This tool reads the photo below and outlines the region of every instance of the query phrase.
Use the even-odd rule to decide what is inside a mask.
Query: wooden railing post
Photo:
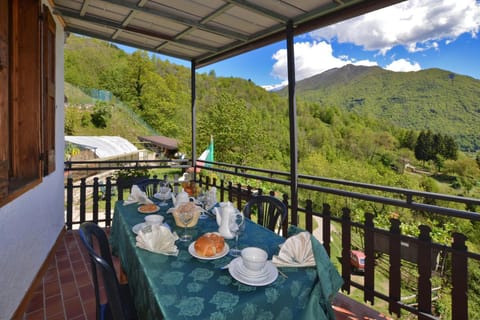
[[[67,182],[67,193],[66,197],[67,202],[66,209],[66,225],[68,230],[72,230],[73,212],[73,179],[68,177]]]
[[[105,194],[104,198],[105,202],[105,225],[110,227],[111,223],[111,208],[112,190],[112,186],[111,177],[107,177],[106,179]]]
[[[399,303],[401,296],[401,241],[400,220],[392,218],[390,221],[391,224],[390,228],[389,255],[390,260],[389,275],[389,312],[394,313],[400,318],[400,308]]]
[[[95,177],[93,180],[93,193],[92,197],[93,201],[93,206],[92,208],[93,212],[93,216],[92,218],[94,223],[98,224],[98,214],[99,190],[99,186],[98,177]]]
[[[344,283],[341,289],[348,292],[346,293],[350,293],[351,279],[351,272],[352,270],[350,262],[351,238],[351,224],[350,209],[345,207],[342,210],[342,255],[341,259],[342,263],[342,276]]]
[[[452,319],[468,319],[468,261],[466,253],[468,248],[465,244],[467,238],[465,235],[458,233],[453,233],[453,242],[452,246],[453,250],[452,255]]]
[[[80,222],[82,222],[86,220],[86,178],[81,178],[80,189]]]
[[[330,244],[331,234],[331,209],[329,204],[323,202],[322,207],[322,228],[323,244],[328,255],[330,256],[331,252]]]
[[[365,213],[364,238],[364,246],[366,258],[365,257],[364,280],[364,302],[370,302],[373,306],[374,302],[375,278],[374,272],[375,264],[375,252],[374,241],[375,237],[374,222],[373,223],[374,215],[371,213]]]
[[[307,230],[311,233],[313,232],[313,206],[312,201],[313,200],[310,199],[306,200],[305,215],[305,220],[306,218],[305,225]]]
[[[425,225],[420,225],[419,228],[420,232],[418,246],[418,271],[419,275],[418,280],[418,311],[428,314],[431,314],[432,305],[431,301],[432,295],[431,289],[432,287],[431,283],[432,257],[432,250],[430,233],[431,229]],[[421,313],[418,319],[429,319],[431,318],[423,317]]]
[[[286,238],[288,235],[288,229],[290,218],[288,211],[289,206],[288,205],[289,201],[288,194],[283,194],[283,202],[287,208],[287,216],[282,226],[282,235]]]

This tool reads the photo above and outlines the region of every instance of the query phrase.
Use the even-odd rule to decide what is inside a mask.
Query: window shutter
[[[43,151],[42,149],[44,163],[43,168],[45,176],[51,173],[55,170],[55,23],[48,7],[44,5],[43,10],[43,37],[42,41],[43,59],[43,86],[42,119]]]
[[[8,193],[9,169],[8,158],[9,160],[9,111],[9,104],[8,100],[9,92],[9,81],[8,77],[9,71],[9,45],[8,41],[9,35],[9,1],[0,1],[0,142],[0,203],[7,197]]]

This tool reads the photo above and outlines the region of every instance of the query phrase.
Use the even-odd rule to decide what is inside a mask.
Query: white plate
[[[155,207],[156,209],[149,211],[151,210],[147,210],[147,211],[140,209],[143,207],[140,205],[137,210],[139,210],[137,211],[143,214],[149,214],[154,213],[158,211],[159,211],[160,207],[159,207],[155,205]]]
[[[196,252],[195,247],[194,249],[195,242],[193,242],[189,245],[188,250],[188,252],[193,256],[199,259],[208,260],[212,260],[220,258],[225,256],[229,251],[230,250],[228,245],[225,241],[225,245],[223,251],[213,256],[207,257],[200,255]]]
[[[268,285],[272,283],[277,279],[278,275],[278,271],[275,265],[271,261],[267,261],[265,268],[264,274],[260,277],[256,274],[255,277],[249,277],[238,271],[243,265],[240,256],[230,262],[228,270],[231,276],[238,281],[245,284],[253,286],[264,286]]]
[[[132,231],[136,234],[138,234],[140,230],[142,230],[147,224],[146,222],[142,222],[142,223],[137,224],[132,227]],[[170,229],[170,226],[166,223],[161,224],[169,229]]]

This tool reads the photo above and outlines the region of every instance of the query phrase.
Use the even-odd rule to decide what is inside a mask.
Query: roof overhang
[[[178,150],[178,141],[175,139],[162,136],[140,136],[138,137],[139,141],[144,142],[150,143],[159,147],[166,148],[164,149],[171,150]]]
[[[65,27],[65,31],[113,42],[173,57],[191,61],[198,68],[286,39],[286,24],[292,22],[295,36],[398,3],[405,0],[237,0],[79,0],[54,0],[54,13],[62,17]]]

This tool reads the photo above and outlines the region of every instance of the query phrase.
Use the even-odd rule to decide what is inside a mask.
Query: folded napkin
[[[127,200],[125,200],[123,204],[127,205],[135,203],[144,204],[151,204],[153,203],[148,197],[145,192],[142,191],[137,185],[133,185],[129,196]]]
[[[149,251],[166,255],[172,255],[177,256],[179,251],[175,243],[178,238],[177,234],[172,232],[166,227],[162,225],[151,225],[151,231],[140,230],[136,238],[136,246]]]
[[[282,245],[279,254],[275,256],[273,256],[272,261],[276,266],[283,267],[306,267],[315,266],[316,263],[312,248],[311,236],[309,232],[305,231],[297,234],[288,238]]]
[[[304,319],[335,320],[335,314],[332,305],[333,299],[343,284],[343,280],[336,268],[331,261],[323,245],[313,236],[309,233],[295,226],[290,226],[288,232],[291,236],[286,240],[285,245],[289,239],[294,238],[294,241],[304,242],[306,237],[305,232],[308,236],[310,241],[310,247],[313,253],[317,273],[319,281],[315,285],[313,289],[310,293],[306,307],[299,319]],[[296,255],[297,259],[300,255]],[[304,249],[304,252],[309,251]]]

